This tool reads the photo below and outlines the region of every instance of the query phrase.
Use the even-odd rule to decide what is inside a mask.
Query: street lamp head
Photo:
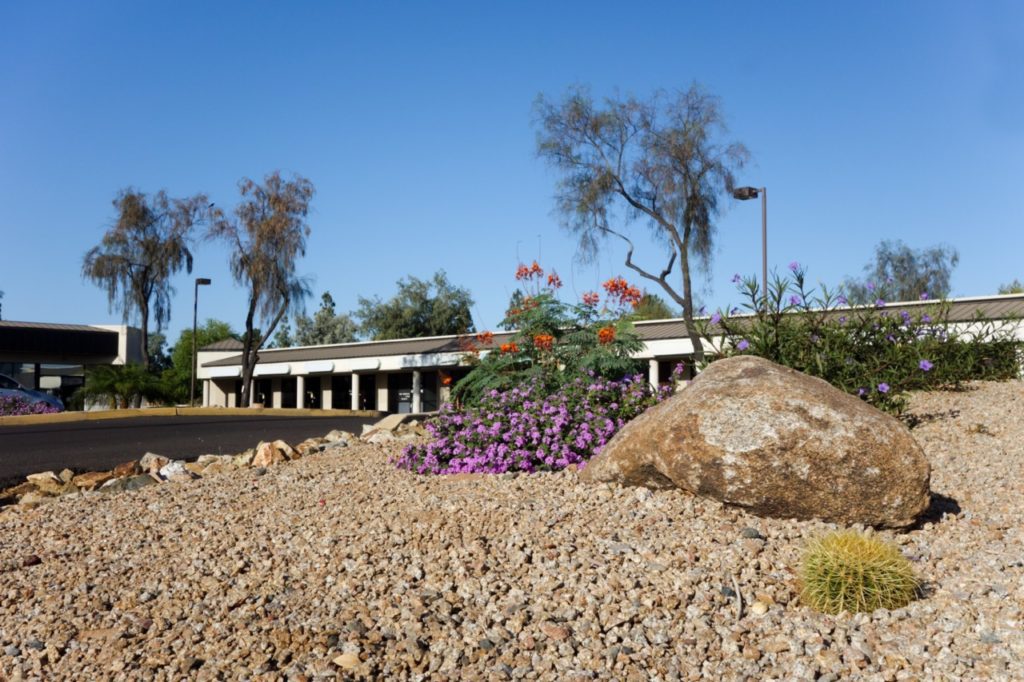
[[[212,280],[208,278],[196,278],[195,282],[197,286],[204,285],[210,285],[212,282]]]
[[[741,187],[733,190],[732,194],[735,199],[742,200],[756,199],[759,195],[760,190],[754,187]]]

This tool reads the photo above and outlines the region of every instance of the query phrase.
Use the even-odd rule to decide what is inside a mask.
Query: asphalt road
[[[363,424],[377,421],[369,417],[284,417],[239,415],[233,416],[186,417],[150,417],[25,426],[0,426],[0,483],[10,483],[31,473],[68,468],[77,472],[109,469],[120,463],[139,458],[148,451],[178,459],[193,459],[203,454],[233,454],[254,446],[261,440],[280,439],[293,444],[309,437],[321,436],[333,429],[343,429],[358,434]]]

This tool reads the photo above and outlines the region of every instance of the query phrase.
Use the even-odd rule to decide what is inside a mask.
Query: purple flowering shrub
[[[61,410],[42,402],[31,402],[23,398],[16,396],[0,396],[0,416],[15,416],[56,413]]]
[[[422,474],[491,473],[550,471],[585,462],[598,453],[617,431],[646,409],[672,394],[675,381],[654,391],[641,374],[615,381],[594,376],[575,378],[554,392],[547,392],[540,377],[505,391],[490,390],[472,407],[457,409],[449,403],[425,426],[430,435],[428,443],[408,445],[394,462],[398,467]]]
[[[1018,347],[1009,324],[977,319],[968,326],[949,325],[949,303],[923,299],[914,305],[894,305],[879,297],[870,305],[850,306],[845,297],[822,286],[820,293],[807,287],[804,268],[794,261],[786,277],[775,276],[764,293],[755,278],[733,278],[745,298],[744,313],[737,315],[735,310],[715,313],[702,329],[702,335],[714,341],[712,359],[740,354],[754,354],[825,380],[844,391],[854,394],[883,410],[899,414],[905,409],[907,391],[956,387],[965,381],[979,379],[1002,380],[1013,378],[1019,373]]]

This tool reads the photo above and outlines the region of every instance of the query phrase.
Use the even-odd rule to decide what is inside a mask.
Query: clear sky
[[[327,288],[343,311],[355,308],[358,294],[390,296],[402,275],[428,277],[440,267],[474,294],[476,325],[494,328],[512,291],[517,258],[555,267],[578,294],[625,270],[617,246],[594,266],[574,265],[574,244],[551,211],[555,175],[536,155],[531,103],[540,92],[557,98],[571,84],[587,84],[598,97],[616,91],[644,96],[659,88],[684,88],[696,80],[722,98],[733,138],[748,145],[754,159],[740,183],[769,187],[769,264],[806,263],[810,277],[830,284],[860,272],[879,240],[898,238],[917,248],[946,242],[962,255],[953,279],[953,295],[987,295],[1024,271],[1024,2],[813,2],[807,3],[417,2],[0,2],[0,279],[4,319],[116,324],[102,291],[80,279],[81,258],[112,222],[112,199],[123,186],[184,196],[202,190],[225,209],[236,204],[238,179],[298,171],[316,184],[308,252],[298,271],[314,277],[312,311]],[[739,301],[729,277],[760,271],[760,214],[757,202],[730,202],[719,222],[716,261],[702,298],[713,307]],[[200,243],[193,274],[214,279],[200,296],[200,315],[243,325],[244,294],[231,280],[223,247]],[[170,335],[191,324],[191,277],[176,278]],[[637,259],[655,270],[664,260],[654,247],[642,245]]]

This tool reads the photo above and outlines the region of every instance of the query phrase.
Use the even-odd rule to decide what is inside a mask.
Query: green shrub
[[[526,292],[516,297],[500,327],[517,330],[506,343],[495,345],[492,332],[483,332],[464,339],[463,347],[475,368],[453,388],[452,398],[459,405],[478,405],[490,391],[504,392],[528,384],[535,387],[539,395],[548,395],[580,379],[590,380],[596,378],[617,380],[640,371],[643,366],[631,355],[644,347],[633,327],[631,314],[643,299],[643,293],[620,277],[603,282],[604,297],[595,292],[586,292],[578,304],[565,303],[557,297],[562,282],[554,271],[546,274],[535,261],[532,266],[520,265],[515,277]]]
[[[908,605],[916,595],[918,583],[910,563],[895,546],[876,537],[851,530],[830,533],[810,542],[803,559],[800,575],[801,588],[800,598],[803,603],[814,609],[828,614],[868,612],[881,608],[896,609]]]
[[[89,368],[86,373],[84,385],[76,392],[77,397],[85,401],[108,405],[110,409],[125,409],[138,406],[143,399],[152,402],[164,402],[166,398],[160,378],[140,365],[130,364],[118,366],[101,365]]]
[[[1018,350],[1021,345],[1013,336],[1011,323],[977,319],[968,325],[949,324],[949,302],[942,301],[895,310],[880,297],[874,305],[850,307],[844,297],[822,286],[820,293],[806,286],[804,269],[794,262],[787,277],[774,276],[765,298],[755,279],[734,278],[746,300],[741,308],[718,312],[703,323],[702,335],[714,341],[708,361],[739,354],[753,354],[825,380],[844,391],[858,396],[879,408],[897,414],[905,410],[907,391],[957,387],[967,380],[1003,380],[1015,378],[1019,372]]]

